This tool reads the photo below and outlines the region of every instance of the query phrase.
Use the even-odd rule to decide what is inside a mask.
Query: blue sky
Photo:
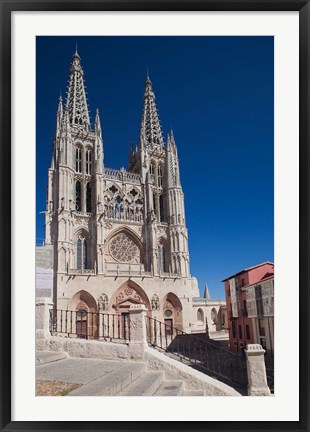
[[[165,138],[172,125],[179,155],[182,186],[185,196],[186,219],[189,235],[191,274],[197,277],[202,294],[206,281],[213,298],[224,298],[222,279],[244,268],[268,260],[273,261],[274,247],[274,113],[274,37],[253,37],[37,37],[36,134],[37,138],[36,165],[37,184],[36,189],[36,216],[37,238],[44,239],[44,217],[38,213],[45,210],[45,192],[47,184],[47,171],[51,159],[56,120],[56,112],[59,94],[65,97],[70,63],[77,43],[84,71],[92,122],[95,115],[95,108],[99,108],[103,132],[105,166],[112,168],[127,167],[130,142],[138,143],[143,99],[143,89],[148,67],[154,89]]]

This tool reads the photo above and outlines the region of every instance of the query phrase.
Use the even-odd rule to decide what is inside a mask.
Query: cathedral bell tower
[[[96,113],[94,130],[91,126],[84,81],[84,74],[81,64],[81,59],[77,51],[73,55],[70,71],[66,103],[64,107],[60,96],[56,118],[56,131],[54,141],[54,147],[52,160],[48,175],[47,202],[45,216],[45,243],[54,245],[55,278],[59,274],[69,274],[71,269],[83,271],[95,269],[97,264],[97,229],[96,224],[100,191],[102,187],[103,159],[103,143],[101,126],[98,109]]]
[[[144,89],[144,96],[139,145],[133,152],[132,148],[129,163],[129,170],[140,174],[145,196],[144,212],[145,216],[144,235],[148,270],[158,276],[169,273],[173,273],[181,277],[189,277],[189,259],[187,237],[187,231],[185,225],[184,198],[180,180],[178,154],[172,131],[168,136],[166,148],[164,141],[152,83],[148,75]]]

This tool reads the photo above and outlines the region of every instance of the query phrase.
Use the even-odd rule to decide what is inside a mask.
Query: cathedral
[[[170,132],[165,141],[160,125],[153,85],[148,76],[144,86],[142,117],[139,142],[135,149],[131,148],[128,170],[107,168],[104,163],[104,144],[99,112],[97,108],[94,124],[91,124],[85,89],[84,74],[79,54],[76,50],[70,66],[69,86],[65,103],[59,98],[56,120],[56,130],[51,165],[48,171],[47,205],[45,213],[45,244],[53,249],[53,300],[55,309],[67,311],[105,312],[111,314],[125,315],[132,304],[143,303],[148,311],[148,315],[178,329],[189,332],[193,321],[193,297],[199,297],[197,279],[191,276],[183,192],[180,180],[178,153],[174,135]]]

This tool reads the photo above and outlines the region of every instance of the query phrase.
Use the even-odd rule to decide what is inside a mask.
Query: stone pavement
[[[83,358],[71,358],[65,353],[38,351],[36,354],[36,379],[39,381],[52,381],[56,382],[80,384],[82,386],[68,393],[69,396],[111,396],[115,395],[122,396],[201,396],[205,393],[201,390],[185,390],[183,380],[165,380],[165,372],[148,370],[146,362],[121,360],[120,361]]]

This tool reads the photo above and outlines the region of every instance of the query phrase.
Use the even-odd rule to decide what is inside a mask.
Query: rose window
[[[134,260],[137,256],[139,251],[138,247],[132,239],[125,234],[121,233],[114,237],[111,242],[110,247],[110,252],[113,258],[118,261],[123,262],[130,262]]]

